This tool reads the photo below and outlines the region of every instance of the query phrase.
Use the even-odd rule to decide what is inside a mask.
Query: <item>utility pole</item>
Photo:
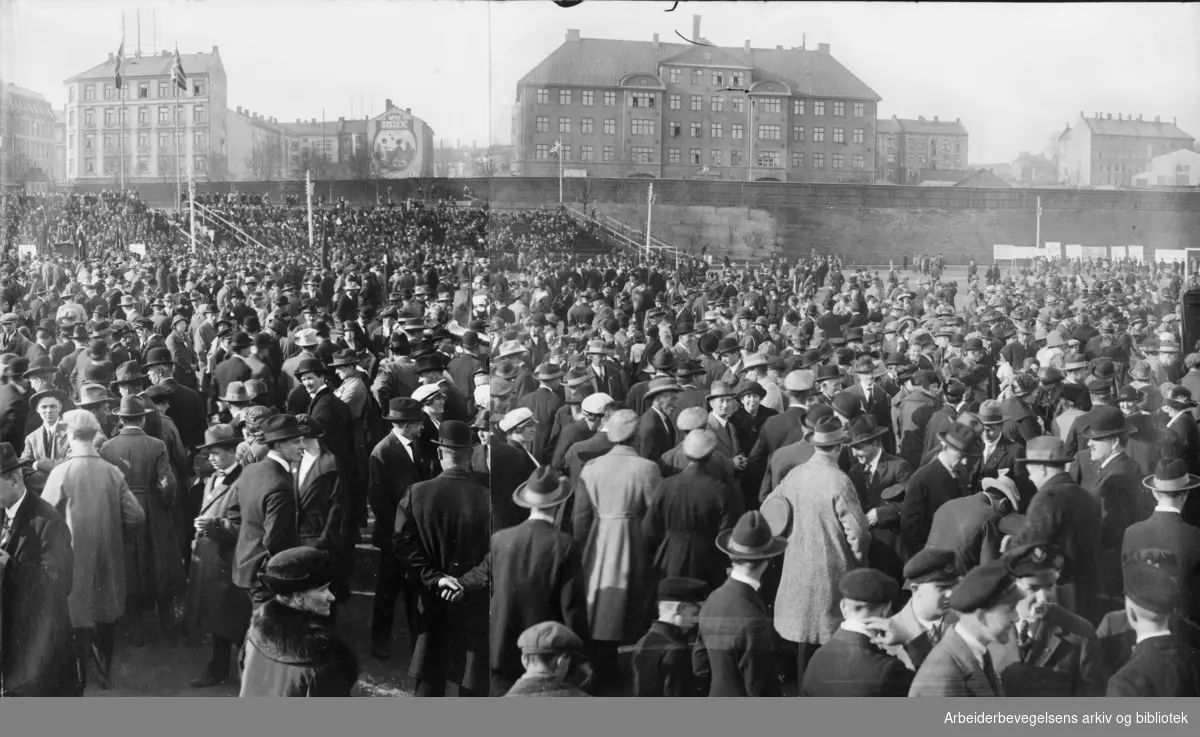
[[[648,186],[647,201],[648,205],[647,218],[645,249],[645,254],[643,264],[649,258],[650,252],[652,213],[652,209],[654,194],[653,181]]]
[[[314,235],[313,214],[312,199],[314,191],[314,186],[311,176],[311,169],[306,170],[306,187],[307,201],[308,223],[308,231],[310,251],[314,249]]]

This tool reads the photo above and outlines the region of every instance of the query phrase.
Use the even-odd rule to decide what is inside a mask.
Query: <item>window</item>
[[[942,149],[943,153],[949,153],[950,149],[950,142],[946,139],[942,139]],[[1122,154],[1128,153],[1123,151]]]
[[[886,176],[889,180],[894,178],[895,174],[895,170],[892,168],[888,168],[887,170],[887,174]]]
[[[700,165],[701,163],[702,149],[690,149],[689,154],[689,163],[695,165]]]
[[[149,148],[149,133],[144,131],[137,133],[137,145],[139,150]]]
[[[824,169],[824,155],[821,153],[813,153],[813,168],[818,169]]]
[[[69,90],[69,102],[75,102],[75,88],[73,85]]]
[[[853,129],[852,136],[852,142],[855,144],[864,144],[864,129]]]
[[[149,124],[149,108],[145,107],[140,107],[138,110],[138,124]]]
[[[710,138],[718,139],[723,137],[723,124],[719,123],[712,123],[710,127]]]
[[[743,87],[745,82],[745,73],[741,71],[734,71],[730,73],[731,79],[731,86],[738,87]]]
[[[115,89],[113,84],[104,84],[104,99],[109,100],[114,99],[115,95]]]
[[[780,98],[763,98],[760,102],[759,111],[767,113],[777,113],[781,112],[781,102]]]
[[[615,146],[604,146],[602,154],[604,162],[610,162],[614,160],[615,156]]]
[[[670,121],[669,124],[669,130],[671,137],[677,137],[681,135],[681,124],[677,121]]]
[[[95,86],[91,84],[84,86],[84,101],[95,101]]]
[[[73,133],[68,135],[68,148],[73,150],[75,146],[75,134]]]
[[[740,97],[731,97],[731,110],[736,113],[740,113],[744,112],[744,98]]]
[[[844,128],[838,127],[834,127],[832,130],[834,143],[845,143],[844,132]]]
[[[75,111],[70,109],[69,114],[69,124],[71,127],[75,127],[76,118]]]
[[[536,132],[548,132],[548,116],[537,116],[535,120]]]
[[[193,138],[193,149],[196,151],[204,151],[206,148],[206,132],[202,130],[194,131]]]
[[[594,161],[593,147],[594,146],[585,144],[581,146],[581,161]]]
[[[691,85],[701,85],[703,82],[703,71],[700,69],[693,69],[691,76]]]
[[[843,101],[833,101],[833,116],[838,117],[844,117],[845,114],[844,103]]]
[[[630,94],[630,103],[631,107],[640,108],[655,108],[655,97],[654,93],[642,92],[636,92]]]
[[[681,110],[681,95],[677,93],[673,93],[669,95],[669,109],[674,110]]]
[[[814,101],[813,108],[813,114],[819,116],[824,116],[824,108],[825,106],[824,101],[816,100],[818,101]]]
[[[804,156],[803,152],[793,152],[791,158],[791,168],[803,168],[804,160]]]
[[[801,99],[793,100],[793,115],[803,115],[805,112],[805,101]]]
[[[95,170],[94,161],[88,158],[85,162],[85,173],[90,174],[94,174]]]
[[[138,85],[138,99],[145,99],[149,98],[149,82],[140,82]]]
[[[702,96],[696,95],[690,97],[690,111],[700,112],[702,109]]]
[[[572,160],[571,153],[571,145],[562,145],[560,154],[562,161],[568,161]]]
[[[184,120],[184,107],[181,105],[175,107],[174,112],[174,120],[177,122]]]
[[[812,131],[812,142],[823,142],[825,139],[825,131],[824,127],[814,127]]]
[[[702,137],[702,123],[694,121],[690,123],[690,136],[693,138],[698,138]]]
[[[106,152],[112,151],[117,146],[115,134],[104,134],[104,148]]]
[[[205,95],[205,86],[203,80],[193,80],[193,96],[197,97]]]
[[[160,149],[166,148],[169,144],[170,140],[169,133],[165,132],[160,132],[158,135],[158,145]]]
[[[832,154],[832,167],[835,169],[842,169],[844,164],[844,159],[843,155],[839,153]]]
[[[780,140],[781,136],[781,126],[777,125],[768,125],[760,124],[758,127],[758,140]]]
[[[583,90],[581,93],[581,104],[584,106],[594,106],[594,90]]]
[[[802,126],[793,126],[793,130],[792,139],[795,142],[805,142],[805,128]]]
[[[743,125],[739,123],[731,124],[731,138],[736,139],[742,139],[744,136],[744,132]]]
[[[104,124],[107,126],[113,124],[114,120],[114,110],[111,108],[105,108],[104,111]]]
[[[680,149],[676,148],[668,148],[668,163],[673,164],[680,164]]]
[[[723,166],[723,151],[718,149],[710,150],[710,164],[716,166]]]
[[[167,82],[158,82],[158,90],[157,97],[161,98],[165,98],[169,96],[169,87]]]
[[[742,159],[742,151],[739,149],[731,150],[730,163],[731,166],[740,166]]]
[[[723,112],[724,108],[724,98],[721,96],[713,96],[711,99],[710,108],[711,112]]]
[[[560,117],[558,120],[558,131],[560,134],[565,133],[571,133],[571,119],[567,117]]]
[[[653,163],[653,157],[654,147],[647,147],[635,146],[631,148],[632,154],[632,159],[633,163]]]
[[[954,152],[956,153],[960,153],[961,151],[961,143],[956,142],[954,145]]]
[[[194,157],[194,170],[197,172],[202,172],[206,170],[206,164],[207,160],[205,156],[198,155]]]
[[[724,72],[720,70],[716,70],[712,72],[712,86],[720,86],[724,84]]]
[[[864,103],[859,102],[855,102],[853,105],[853,113],[854,117],[864,117]]]
[[[127,108],[123,108],[121,112],[121,118],[124,125],[128,126],[130,122],[130,110]]]
[[[926,160],[924,155],[920,155],[916,158],[918,159],[918,163],[922,165],[926,163]]]
[[[92,151],[94,149],[95,135],[90,133],[84,135],[84,150],[88,152]]]
[[[679,83],[682,75],[682,70],[678,68],[670,68],[668,71],[669,82],[673,84]]]
[[[781,152],[775,151],[769,151],[767,152],[759,152],[758,157],[758,166],[763,167],[776,168],[781,165]]]
[[[202,105],[195,105],[193,108],[193,122],[205,122],[205,107]],[[331,147],[327,143],[327,148]]]
[[[149,171],[149,156],[139,156],[137,162],[137,166],[139,174],[147,174]]]
[[[616,91],[605,91],[604,93],[603,102],[604,106],[609,107],[616,107]]]
[[[535,144],[535,158],[541,160],[548,159],[549,155],[549,144]]]
[[[605,119],[603,123],[603,133],[606,135],[615,135],[615,119]]]
[[[895,163],[896,158],[894,153],[889,152],[886,156],[886,160],[888,164]]]
[[[158,121],[160,124],[164,124],[168,122],[169,118],[169,108],[161,105],[158,109]]]
[[[572,92],[570,89],[560,89],[559,94],[559,105],[567,105],[571,104],[571,100]]]
[[[581,119],[581,133],[590,135],[594,133],[594,119],[589,117]]]
[[[640,119],[633,119],[631,125],[631,135],[638,135],[652,136],[655,132],[654,120]]]

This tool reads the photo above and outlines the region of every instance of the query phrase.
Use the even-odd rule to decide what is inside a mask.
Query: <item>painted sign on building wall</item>
[[[421,120],[402,110],[390,109],[369,123],[370,149],[373,162],[381,178],[404,178],[432,175],[432,132]]]

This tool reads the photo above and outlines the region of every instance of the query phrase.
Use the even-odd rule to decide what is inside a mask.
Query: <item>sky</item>
[[[566,10],[546,0],[499,2],[439,0],[207,0],[192,2],[115,2],[109,0],[0,0],[11,4],[12,22],[0,15],[3,79],[42,92],[58,109],[67,101],[63,80],[106,60],[121,42],[121,12],[158,10],[158,48],[198,53],[219,45],[229,81],[228,103],[286,121],[380,113],[387,98],[426,121],[446,144],[510,143],[512,103],[517,81],[565,41],[566,29],[578,29],[584,38],[649,39],[657,32],[663,41],[691,35],[693,14],[701,14],[701,36],[718,46],[741,47],[747,38],[756,47],[830,44],[832,55],[882,97],[878,116],[960,118],[970,134],[969,164],[1009,162],[1022,151],[1038,152],[1082,111],[1175,119],[1188,134],[1200,134],[1200,4],[751,3],[689,3],[631,2],[589,0]],[[126,35],[126,52],[135,50],[136,36]],[[143,50],[154,50],[144,33]]]

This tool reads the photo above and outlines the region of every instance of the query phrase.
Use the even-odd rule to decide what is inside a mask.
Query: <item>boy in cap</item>
[[[908,560],[904,567],[905,586],[912,594],[900,611],[886,620],[870,624],[878,633],[877,642],[899,658],[909,670],[916,671],[947,630],[957,621],[957,616],[949,607],[950,596],[960,577],[953,551],[928,546]]]
[[[518,646],[522,654],[522,663],[526,671],[504,696],[511,697],[587,697],[586,693],[568,683],[566,679],[572,673],[572,659],[580,655],[583,645],[579,637],[563,624],[550,621],[534,625],[523,632],[518,639]]]
[[[843,619],[834,635],[814,653],[805,670],[801,694],[810,697],[834,696],[851,697],[907,697],[914,675],[899,659],[881,649],[872,642],[876,631],[869,627],[870,622],[885,619],[891,614],[893,601],[899,590],[897,582],[885,573],[871,568],[860,568],[842,575],[838,585],[841,600],[839,606]]]
[[[701,607],[709,592],[709,585],[697,578],[669,577],[661,580],[657,587],[658,618],[636,645],[632,655],[633,693],[635,697],[650,696],[687,697],[704,696],[706,684],[694,674],[692,666],[692,648],[687,635],[696,628]]]

